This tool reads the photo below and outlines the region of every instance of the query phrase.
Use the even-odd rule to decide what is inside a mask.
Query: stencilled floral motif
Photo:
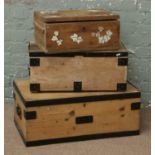
[[[75,43],[80,44],[83,40],[84,39],[80,36],[78,36],[75,32],[74,34],[69,37],[74,41],[72,42],[77,42]]]
[[[56,42],[58,46],[62,45],[63,40],[58,38],[59,34],[59,31],[54,31],[54,33],[51,39],[53,42]]]
[[[105,44],[106,43],[111,39],[112,34],[113,34],[111,30],[106,30],[106,32],[102,26],[100,26],[99,25],[98,30],[97,32],[92,32],[92,37],[94,37],[98,38],[98,42],[101,44]],[[101,31],[102,32],[105,31],[105,35],[101,35]]]

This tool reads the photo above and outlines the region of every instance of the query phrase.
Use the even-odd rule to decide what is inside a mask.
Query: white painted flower
[[[78,35],[74,33],[74,34],[69,37],[74,41],[72,42],[76,42],[78,37]]]
[[[81,41],[79,40],[77,40],[77,42],[79,45]]]
[[[54,35],[57,36],[59,35],[59,32],[58,31],[54,31]]]
[[[108,42],[109,41],[107,36],[106,35],[103,37],[105,42]]]
[[[94,32],[91,33],[92,37],[94,37],[98,38],[98,42],[101,44],[104,44],[108,42],[111,38],[112,34],[113,34],[111,30],[109,30],[105,31],[106,34],[105,35],[101,35],[101,32],[105,30],[104,29],[101,25],[100,27],[99,25],[98,30],[96,33]]]
[[[105,35],[108,41],[111,39],[111,36]]]
[[[57,41],[57,45],[59,46],[62,45],[63,40],[61,39]]]
[[[57,43],[58,46],[62,45],[63,40],[58,38],[59,34],[59,31],[54,31],[53,35],[51,39],[52,41]]]
[[[58,39],[58,37],[57,36],[53,36],[52,39],[52,41],[57,41]]]
[[[100,32],[97,32],[96,35],[97,38],[100,37]]]
[[[112,31],[111,30],[107,30],[106,33],[109,37],[110,36],[112,35]]]
[[[77,42],[78,44],[82,42],[83,40],[81,36],[79,38],[78,36]]]
[[[98,38],[100,44],[104,44],[105,41],[104,40],[103,36],[102,36]]]
[[[74,34],[69,37],[73,40],[73,42],[79,43],[78,44],[82,42],[83,40],[84,39],[80,36],[78,36],[75,32]]]

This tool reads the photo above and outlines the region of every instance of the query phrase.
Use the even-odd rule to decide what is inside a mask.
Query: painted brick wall
[[[27,69],[29,60],[28,59],[28,55],[27,46],[29,41],[33,39],[33,10],[42,10],[49,9],[47,10],[74,9],[85,9],[104,8],[115,12],[120,14],[121,18],[121,38],[125,45],[130,49],[134,51],[134,54],[129,54],[129,60],[128,79],[139,88],[142,92],[142,100],[144,104],[150,104],[150,86],[151,88],[150,75],[150,40],[150,0],[75,0],[58,0],[60,1],[52,0],[5,0],[5,100],[8,102],[12,101],[12,81],[15,79],[24,78],[28,76],[28,71]]]

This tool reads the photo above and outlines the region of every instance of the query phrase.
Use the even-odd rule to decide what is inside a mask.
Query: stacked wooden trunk
[[[20,80],[14,81],[15,113],[15,123],[26,145],[31,146],[53,143],[109,137],[132,135],[139,134],[139,120],[140,98],[140,92],[132,84],[127,82],[128,49],[120,41],[120,23],[119,16],[104,10],[70,10],[66,11],[42,11],[34,13],[34,27],[35,41],[29,43],[29,48],[30,64],[29,68],[30,72],[30,78],[26,80]]]

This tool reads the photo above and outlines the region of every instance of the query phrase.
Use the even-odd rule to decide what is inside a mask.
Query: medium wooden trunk
[[[14,82],[14,88],[15,104],[14,108],[15,112],[15,116],[14,117],[16,125],[26,145],[29,146],[39,145],[53,143],[64,142],[78,140],[84,140],[109,137],[133,135],[139,134],[140,93],[135,87],[130,84],[128,84],[126,92],[98,92],[72,93],[74,92],[66,93],[31,93],[29,89],[29,80],[19,80]]]
[[[73,52],[79,51],[110,50],[115,50],[120,48],[120,25],[119,16],[107,11],[101,10],[70,10],[66,11],[46,11],[34,12],[35,41],[38,45],[43,51],[52,53],[68,51]]]
[[[50,54],[46,54],[39,49],[35,44],[30,44],[30,53],[29,51],[30,59],[30,88],[32,92],[47,91],[126,91],[127,73],[128,52],[126,48],[122,46],[122,48],[116,51],[99,52],[83,53],[79,52],[75,53]]]

